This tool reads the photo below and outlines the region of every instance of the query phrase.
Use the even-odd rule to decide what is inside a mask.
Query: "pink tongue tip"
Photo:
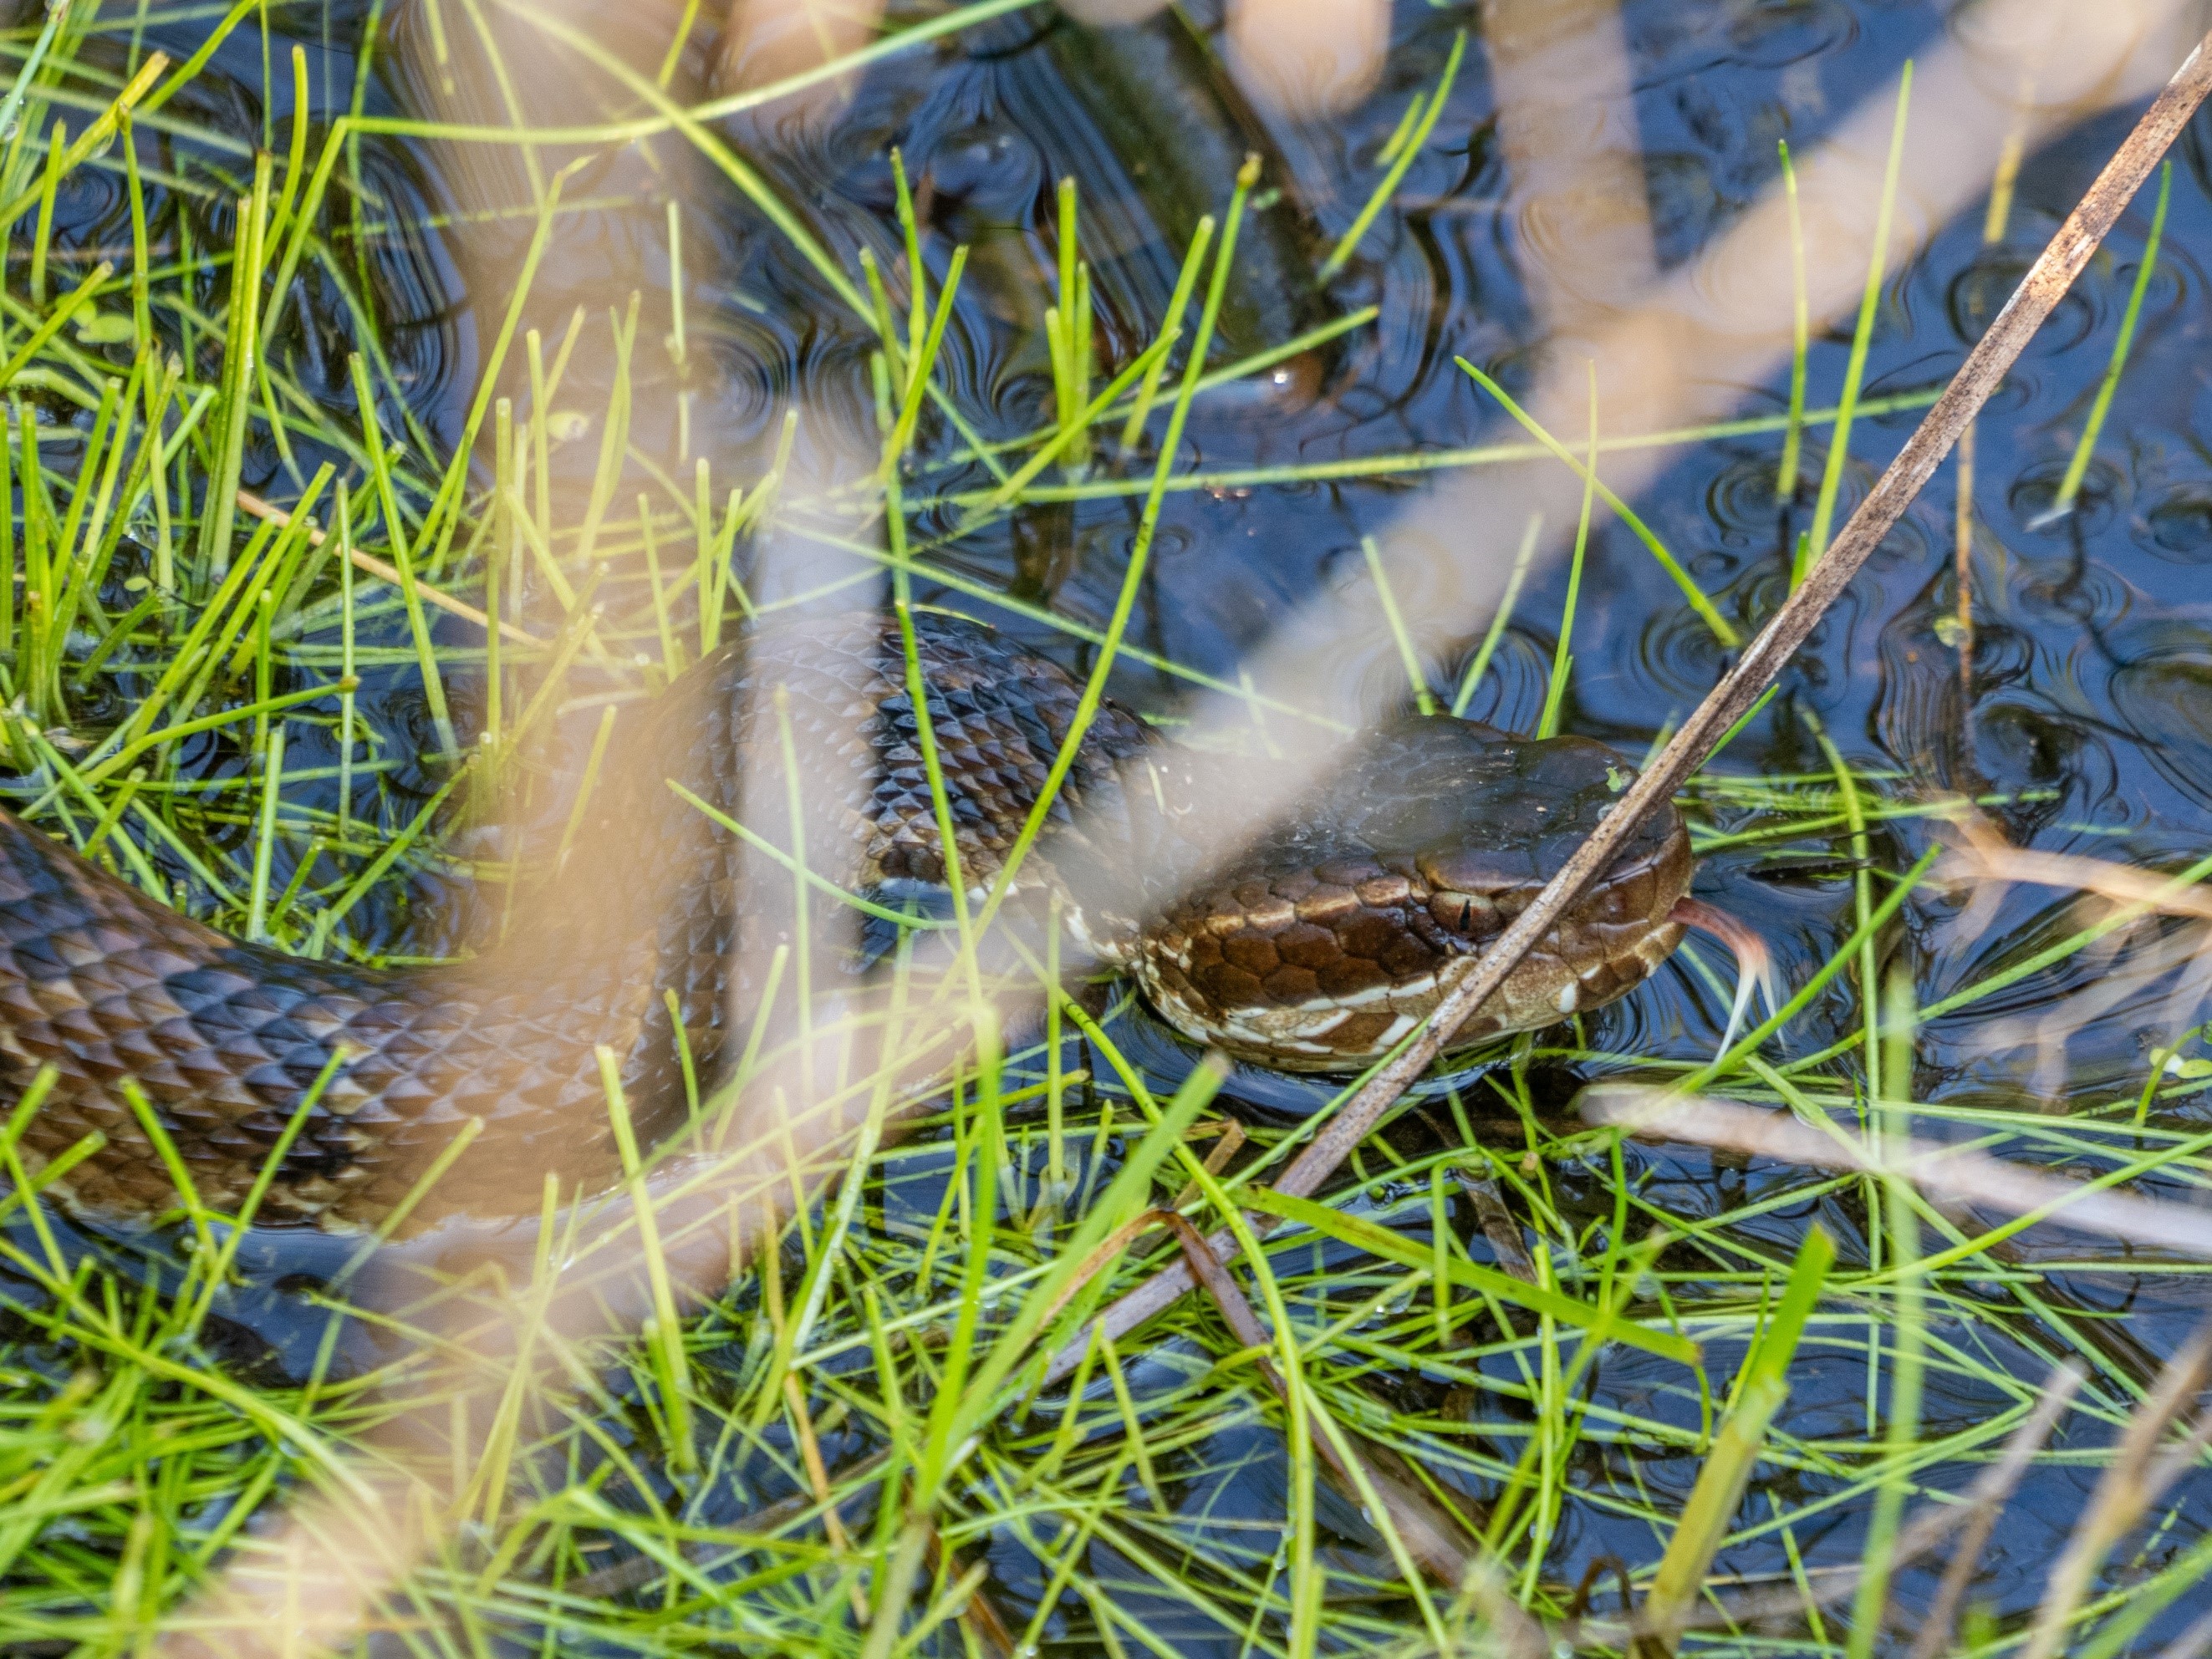
[[[1719,1047],[1723,1055],[1733,1047],[1756,988],[1771,1017],[1780,1009],[1772,957],[1762,937],[1730,915],[1696,899],[1686,897],[1678,901],[1669,914],[1670,920],[1716,939],[1730,951],[1738,963],[1737,982],[1729,1017]]]

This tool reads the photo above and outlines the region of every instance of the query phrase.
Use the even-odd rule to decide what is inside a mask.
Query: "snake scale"
[[[320,1074],[342,1056],[264,1192],[255,1224],[355,1233],[377,1225],[471,1118],[477,1137],[409,1224],[460,1211],[533,1212],[547,1171],[586,1191],[619,1175],[595,1044],[611,1045],[639,1140],[660,1139],[685,1120],[685,1059],[708,1085],[734,1064],[749,993],[732,979],[747,927],[775,927],[739,838],[667,786],[671,780],[726,817],[781,823],[784,757],[795,756],[823,801],[804,822],[811,864],[861,896],[897,896],[943,882],[946,867],[899,627],[878,617],[838,617],[784,628],[722,647],[641,711],[590,805],[586,852],[501,944],[453,965],[378,968],[302,958],[209,929],[111,876],[60,842],[0,813],[0,1101],[15,1109],[43,1067],[55,1074],[17,1140],[28,1168],[40,1170],[96,1132],[103,1139],[50,1183],[70,1210],[98,1220],[141,1224],[175,1208],[178,1188],[141,1115],[158,1121],[203,1204],[234,1213]],[[1079,939],[1127,973],[1171,1025],[1242,1058],[1287,1070],[1353,1071],[1403,1036],[1561,864],[1629,776],[1618,755],[1583,738],[1528,740],[1450,717],[1404,717],[1366,732],[1344,764],[1233,856],[1206,858],[1182,834],[1191,792],[1211,787],[1197,760],[1109,701],[1086,729],[1024,876],[1058,892]],[[1078,713],[1080,689],[1058,665],[972,621],[921,611],[913,629],[964,885],[996,877]],[[1625,994],[1674,949],[1692,866],[1686,832],[1670,810],[1644,829],[1613,872],[1457,1035],[1457,1042],[1544,1025]]]

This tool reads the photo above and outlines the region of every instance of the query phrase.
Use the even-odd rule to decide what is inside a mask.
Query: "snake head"
[[[1164,908],[1146,933],[1133,965],[1158,1007],[1188,1036],[1275,1065],[1334,1071],[1364,1066],[1408,1033],[1574,852],[1634,775],[1620,754],[1587,738],[1527,739],[1449,717],[1409,717],[1375,729],[1354,743],[1349,763],[1298,801],[1245,851]],[[1680,941],[1682,928],[1669,915],[1687,888],[1692,865],[1686,830],[1670,808],[1642,830],[1612,869],[1456,1036],[1463,1041],[1540,1026],[1611,1001],[1642,981]]]

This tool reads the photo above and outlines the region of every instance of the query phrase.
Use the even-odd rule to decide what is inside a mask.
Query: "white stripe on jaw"
[[[1288,1006],[1283,1012],[1297,1013],[1327,1009],[1349,1011],[1379,1004],[1387,1004],[1419,998],[1435,999],[1438,988],[1437,975],[1431,975],[1401,983],[1386,983],[1340,997],[1317,998]]]
[[[1403,983],[1374,986],[1340,998],[1316,998],[1283,1007],[1248,1006],[1217,1012],[1170,991],[1139,964],[1137,975],[1155,1006],[1188,1036],[1290,1054],[1325,1056],[1354,1065],[1383,1054],[1431,1012],[1442,997],[1479,964],[1478,954],[1448,959],[1435,973]],[[1590,975],[1578,975],[1547,952],[1538,952],[1486,1006],[1498,1022],[1493,1035],[1540,1027],[1579,1012],[1593,988]],[[1356,1045],[1323,1042],[1358,1011],[1379,1005],[1390,1009],[1395,1016],[1381,1033]],[[1647,975],[1667,952],[1658,947],[1668,930],[1658,927],[1638,942],[1632,951]],[[1554,992],[1547,983],[1556,974],[1566,981]]]

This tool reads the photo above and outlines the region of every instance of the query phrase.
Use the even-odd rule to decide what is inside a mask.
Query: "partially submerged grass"
[[[1734,1165],[1581,1121],[1563,1083],[1633,1074],[1790,1113],[1852,1142],[1908,1127],[2077,1176],[2185,1199],[2212,1180],[2212,1139],[2188,1115],[2212,1072],[2202,1028],[2175,1021],[2148,1069],[2045,1108],[2021,1090],[1918,1093],[1940,1024],[2033,982],[2125,969],[2148,909],[2046,917],[2035,950],[1923,965],[1939,982],[1921,1007],[1877,1006],[1907,924],[1943,914],[1935,833],[1977,804],[1917,798],[1905,781],[1832,764],[1804,775],[1708,776],[1692,793],[1699,850],[1735,877],[1793,878],[1829,902],[1773,1016],[1716,1057],[1726,985],[1694,945],[1639,1005],[1662,1012],[1515,1042],[1486,1073],[1413,1100],[1318,1203],[1267,1191],[1311,1128],[1151,1079],[1127,1051],[1124,994],[1065,990],[1048,963],[1043,1040],[983,1038],[893,1134],[894,1069],[846,1084],[860,1126],[779,1178],[803,1191],[726,1291],[680,1321],[651,1201],[635,1212],[652,1316],[641,1334],[583,1334],[555,1315],[605,1237],[580,1227],[550,1190],[532,1256],[354,1309],[350,1265],[272,1291],[284,1261],[264,1261],[187,1193],[145,1261],[33,1203],[17,1146],[35,1088],[0,1128],[0,1644],[21,1653],[143,1651],[164,1622],[240,1640],[218,1585],[245,1595],[331,1575],[280,1517],[365,1540],[336,1564],[360,1587],[337,1646],[410,1652],[690,1651],[713,1642],[805,1652],[1127,1653],[1480,1644],[1869,1653],[1942,1559],[1894,1544],[1947,1507],[1994,1514],[2026,1482],[2092,1520],[2033,1624],[2044,1650],[2118,1653],[2154,1617],[2187,1601],[2212,1559],[2186,1480],[2132,1509],[2088,1485],[2140,1471],[2203,1379],[2160,1377],[2098,1291],[2193,1284],[2204,1263],[2093,1248],[2023,1249],[2016,1226],[1899,1179]],[[495,817],[574,824],[618,705],[657,690],[724,639],[818,593],[756,599],[747,550],[761,531],[859,554],[888,571],[902,611],[969,596],[1087,647],[1086,715],[1117,664],[1238,690],[1125,639],[1152,534],[1169,494],[1557,456],[1603,495],[1595,460],[1611,447],[1780,433],[1796,444],[1851,418],[1865,326],[1840,406],[1647,436],[1208,473],[1186,470],[1178,435],[1207,392],[1301,347],[1218,367],[1206,355],[1253,179],[1206,221],[1149,349],[1094,392],[1077,201],[1066,194],[1057,266],[1053,426],[987,440],[949,404],[936,368],[962,266],[923,278],[910,196],[898,174],[904,267],[848,270],[666,87],[619,76],[647,115],[527,137],[541,144],[627,143],[659,134],[708,157],[876,336],[880,455],[866,484],[803,495],[788,475],[793,429],[732,477],[730,462],[691,457],[686,472],[629,435],[633,378],[664,349],[679,374],[696,344],[634,301],[556,340],[524,326],[524,297],[567,209],[561,175],[540,179],[520,281],[450,444],[425,430],[377,261],[410,256],[404,204],[380,193],[374,144],[398,137],[523,144],[389,116],[240,136],[177,112],[209,53],[173,70],[138,51],[144,22],[58,10],[0,46],[20,65],[0,193],[13,206],[0,389],[14,497],[0,545],[14,805],[125,878],[239,933],[319,956],[436,947],[388,896],[402,879],[466,878],[494,915],[528,901],[521,852],[464,833]],[[963,532],[1018,507],[1127,493],[1143,501],[1115,606],[1088,629],[955,569],[908,520],[943,505]],[[1245,1227],[1249,1242],[1218,1293],[1085,1346],[1070,1383],[1046,1387],[1042,1364],[1103,1304],[1167,1261],[1186,1259],[1195,1224]],[[57,200],[76,173],[125,179],[129,252],[85,268],[56,240]],[[1463,671],[1431,687],[1401,629],[1413,699],[1466,708],[1494,659],[1502,615]],[[576,343],[605,337],[616,368],[606,408],[562,401]],[[1927,1651],[1988,1652],[2021,1638],[1968,1601]],[[697,1146],[789,1057],[756,1036]],[[1656,535],[1612,501],[1718,638],[1736,630]],[[1006,889],[957,896],[951,931],[969,942],[993,927]],[[583,775],[570,792],[530,758],[574,726]],[[343,372],[313,372],[302,317],[352,343]],[[634,1198],[652,1170],[608,1089]],[[1572,656],[1556,634],[1546,724],[1562,719]],[[2055,1423],[2045,1380],[2070,1363],[2086,1381]],[[1011,8],[954,10],[908,32],[908,45]],[[1348,258],[1403,171],[1389,173],[1338,252]],[[778,812],[748,828],[793,877]],[[1395,155],[1433,125],[1459,49]],[[257,8],[187,21],[219,37]]]

